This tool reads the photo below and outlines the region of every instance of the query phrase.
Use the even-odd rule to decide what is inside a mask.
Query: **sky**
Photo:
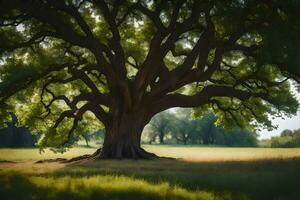
[[[294,130],[296,129],[300,129],[300,113],[297,114],[299,115],[284,119],[278,118],[273,121],[274,124],[279,126],[278,127],[276,130],[270,131],[266,130],[262,130],[259,134],[259,139],[268,139],[272,137],[272,136],[276,136],[280,135],[281,132],[286,129]]]
[[[297,115],[290,118],[286,117],[285,119],[277,118],[273,120],[273,124],[276,125],[278,125],[278,127],[276,130],[270,131],[266,130],[262,130],[259,134],[259,139],[268,139],[274,136],[280,135],[281,132],[286,129],[294,130],[296,129],[300,129],[300,110],[299,110]],[[299,92],[295,92],[296,96],[300,103],[300,94]]]

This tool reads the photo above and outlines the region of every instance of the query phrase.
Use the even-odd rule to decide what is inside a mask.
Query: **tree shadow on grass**
[[[113,175],[120,175],[146,180],[154,184],[162,182],[166,182],[173,186],[177,185],[192,191],[199,190],[209,191],[218,196],[233,196],[226,199],[245,199],[240,196],[248,197],[252,199],[297,199],[300,195],[299,185],[300,179],[300,158],[284,160],[277,159],[273,160],[239,161],[213,162],[192,162],[168,160],[162,161],[101,161],[74,166],[67,166],[67,174],[73,176]],[[66,171],[64,168],[63,170],[55,172],[56,175],[65,175]]]

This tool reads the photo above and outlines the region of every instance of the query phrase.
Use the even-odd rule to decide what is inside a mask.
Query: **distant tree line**
[[[185,144],[183,145],[191,144],[214,145],[238,147],[252,147],[257,146],[257,136],[255,133],[245,129],[235,128],[227,130],[222,126],[216,124],[217,118],[214,114],[209,113],[198,119],[191,118],[191,109],[181,109],[180,112],[172,112],[168,111],[160,113],[154,117],[145,129],[142,139],[143,143],[154,144]],[[0,127],[0,147],[33,147],[37,144],[40,134],[32,134],[24,127],[18,127],[18,118],[12,113],[12,120],[8,122],[6,127]],[[83,140],[86,146],[90,146],[90,141],[103,141],[105,130],[101,129],[102,130],[86,131],[76,137],[73,137],[72,142],[74,144],[78,143],[79,140]]]
[[[146,128],[143,140],[145,143],[154,144],[197,144],[210,145],[231,146],[250,147],[257,146],[257,137],[256,133],[250,131],[245,129],[237,128],[233,128],[228,130],[221,126],[216,124],[217,118],[213,113],[209,113],[198,119],[193,119],[191,116],[191,112],[188,108],[184,110],[180,110],[180,112],[172,112],[168,111],[160,113],[153,118]]]
[[[287,129],[288,130],[284,130],[280,135],[281,136],[272,137],[270,140],[270,146],[273,147],[287,148],[294,147],[300,147],[300,129],[292,131]]]

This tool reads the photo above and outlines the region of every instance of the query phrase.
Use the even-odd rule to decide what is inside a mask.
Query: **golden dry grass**
[[[207,161],[207,162],[218,161],[237,161],[260,160],[285,159],[300,157],[300,148],[239,148],[217,147],[180,146],[154,145],[144,145],[144,148],[149,151],[158,154],[156,155],[182,159],[188,161],[202,162]],[[44,153],[40,153],[38,149],[0,149],[0,160],[15,161],[32,161],[45,159],[66,158],[70,158],[86,154],[92,154],[97,148],[78,148],[73,148],[66,152],[62,154],[58,153],[54,153],[51,151],[46,149]]]

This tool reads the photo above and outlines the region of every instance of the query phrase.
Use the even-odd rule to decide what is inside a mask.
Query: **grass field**
[[[156,160],[150,161],[116,160],[111,161],[107,160],[69,165],[56,163],[40,164],[33,164],[37,160],[61,157],[68,158],[84,154],[91,153],[96,150],[92,148],[75,148],[64,154],[57,154],[47,151],[40,155],[37,149],[0,149],[0,199],[6,200],[17,199],[51,199],[58,200],[69,199],[73,200],[82,199],[201,199],[208,200],[219,199],[230,200],[241,199],[245,200],[256,199],[283,199],[292,200],[300,199],[299,183],[300,179],[300,149],[237,148],[223,148],[168,146],[145,146],[146,149],[160,155],[181,158],[176,160]]]
[[[259,160],[288,159],[298,157],[300,158],[300,148],[240,148],[218,147],[210,147],[188,146],[184,146],[152,145],[144,145],[144,148],[149,151],[158,154],[156,155],[171,157],[181,159],[187,161],[202,162],[209,161],[207,162],[218,161],[240,161]],[[7,148],[0,149],[0,160],[15,161],[22,161],[47,159],[62,158],[70,158],[81,155],[94,153],[96,150],[96,148],[80,148],[76,147],[78,148],[73,148],[63,154],[59,153],[55,153],[46,149],[44,153],[40,153],[38,149],[32,149],[28,148],[22,149],[11,149]]]

